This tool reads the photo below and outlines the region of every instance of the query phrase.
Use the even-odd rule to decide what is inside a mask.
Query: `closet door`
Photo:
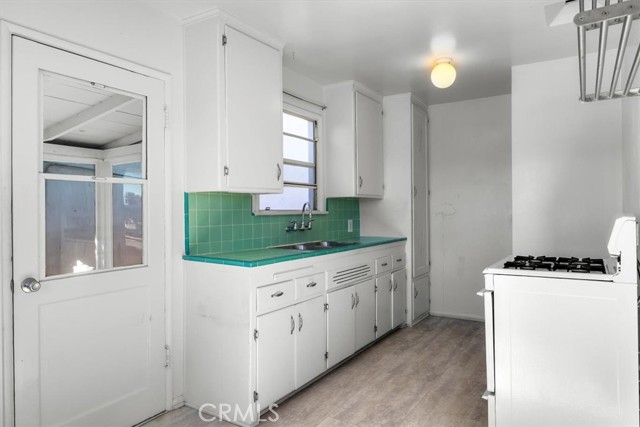
[[[414,279],[429,274],[429,249],[428,240],[429,236],[428,215],[428,179],[427,168],[428,160],[427,139],[428,119],[425,111],[412,104],[412,169],[413,201],[412,206],[413,212],[412,267],[412,272]]]

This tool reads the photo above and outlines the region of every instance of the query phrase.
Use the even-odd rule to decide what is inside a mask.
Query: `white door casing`
[[[165,390],[164,212],[164,85],[162,81],[20,38],[13,37],[13,180],[15,393],[16,425],[32,426],[57,425],[132,425],[165,409]],[[44,179],[42,175],[42,70],[142,96],[146,101],[146,161],[147,179],[140,183],[144,196],[144,261],[140,266],[45,278],[44,268]],[[19,289],[21,282],[29,276],[39,280],[43,286],[38,292],[26,293]],[[96,185],[108,185],[117,181],[106,179]]]

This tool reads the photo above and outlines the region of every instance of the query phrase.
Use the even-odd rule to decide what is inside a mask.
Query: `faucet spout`
[[[312,217],[312,211],[311,206],[309,202],[305,202],[303,205],[302,209],[301,226],[302,229],[311,229],[311,224],[313,220]],[[305,212],[308,211],[309,215],[309,217],[308,221],[305,226]]]

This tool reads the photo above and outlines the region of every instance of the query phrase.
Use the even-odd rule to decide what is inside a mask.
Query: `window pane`
[[[298,187],[289,187],[285,186],[282,194],[278,194],[260,195],[260,210],[292,210],[296,211],[301,210],[303,205],[307,202],[310,203],[312,210],[316,210],[316,200],[315,189],[302,188]]]
[[[71,175],[86,176],[95,176],[95,165],[93,164],[76,163],[66,162],[58,162],[44,161],[43,166],[43,172],[53,174]]]
[[[82,182],[47,180],[45,187],[45,242],[46,276],[83,272],[96,269],[96,209],[95,184],[91,182]]]
[[[288,165],[284,165],[284,182],[294,183],[315,184],[315,169],[306,167]]]
[[[305,138],[310,139],[314,139],[314,122],[298,116],[290,114],[285,112],[283,115],[283,132],[299,136]]]
[[[293,137],[284,135],[283,158],[311,163],[315,163],[315,143]]]
[[[112,188],[113,206],[113,266],[116,267],[138,265],[143,263],[143,215],[142,192],[142,185],[128,184],[114,184]]]
[[[133,162],[131,163],[127,163],[115,165],[112,166],[112,176],[119,178],[142,178],[142,162]]]

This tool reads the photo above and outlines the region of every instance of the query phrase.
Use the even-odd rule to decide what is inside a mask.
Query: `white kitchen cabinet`
[[[376,278],[376,337],[381,337],[392,329],[392,301],[393,289],[392,274],[386,274]]]
[[[406,322],[406,301],[407,279],[407,273],[405,269],[393,272],[391,279],[393,283],[392,306],[392,329],[400,326]]]
[[[375,330],[376,315],[375,288],[375,281],[371,279],[354,286],[356,298],[356,306],[354,311],[355,317],[355,349],[356,351],[374,341],[376,337]]]
[[[216,413],[213,407],[205,408],[205,412],[243,426],[258,425],[260,411],[268,410],[269,405],[291,394],[375,340],[375,267],[377,259],[381,270],[385,268],[382,264],[391,261],[394,267],[402,268],[405,242],[400,241],[377,246],[254,267],[247,267],[190,261],[185,263],[186,280],[185,299],[186,318],[185,337],[185,401],[188,406],[197,408],[206,403],[230,405],[242,411],[225,414]]]
[[[323,295],[302,303],[298,304],[294,307],[296,324],[295,341],[296,354],[295,355],[296,365],[295,388],[299,388],[319,375],[323,373],[326,369],[326,362],[325,355],[327,346],[326,339],[326,330],[325,297]]]
[[[257,389],[259,393],[258,403],[262,409],[267,408],[272,403],[283,397],[295,389],[294,357],[295,333],[296,326],[294,316],[294,307],[287,307],[258,317],[256,327],[258,332],[257,343]]]
[[[327,294],[327,302],[329,308],[327,312],[327,347],[328,355],[327,366],[330,368],[355,352],[355,317],[354,313],[355,301],[354,287],[352,286],[331,292]]]
[[[413,320],[418,319],[427,313],[429,309],[430,296],[429,291],[429,276],[425,276],[418,279],[414,279],[413,283],[412,308],[413,316]]]
[[[325,101],[327,106],[325,123],[327,137],[325,142],[327,163],[326,168],[326,193],[328,197],[349,197],[382,198],[384,194],[382,105],[381,96],[356,82],[350,81],[324,87]]]
[[[187,22],[184,29],[186,98],[185,109],[186,161],[186,192],[219,191],[253,193],[279,193],[283,189],[282,163],[282,43],[220,12],[216,12],[207,17]]]

